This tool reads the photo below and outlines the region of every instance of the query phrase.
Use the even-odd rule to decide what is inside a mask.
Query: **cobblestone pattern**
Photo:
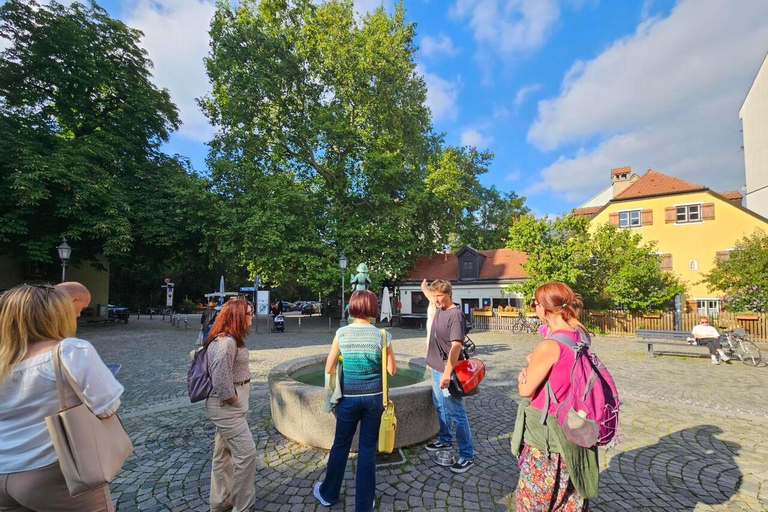
[[[768,383],[768,370],[735,364],[711,365],[706,358],[646,357],[642,346],[630,340],[603,338],[595,340],[595,348],[612,371],[625,403],[621,415],[622,442],[618,447],[600,451],[602,469],[599,496],[590,506],[596,511],[631,510],[685,511],[714,510],[768,510],[768,434],[768,399],[763,391]],[[118,510],[206,511],[214,430],[201,405],[189,405],[184,396],[187,353],[194,345],[196,332],[173,329],[168,323],[142,321],[121,326],[82,330],[80,336],[94,342],[105,361],[124,364],[118,377],[126,388],[124,421],[137,450],[110,487]],[[518,397],[512,385],[527,353],[536,345],[536,336],[511,337],[505,333],[477,333],[472,336],[489,371],[482,393],[466,401],[476,447],[476,468],[461,476],[433,465],[428,454],[420,445],[406,450],[407,464],[377,470],[377,506],[382,511],[507,511],[519,469],[508,447]],[[316,504],[310,486],[323,477],[328,452],[309,449],[283,438],[270,424],[266,378],[269,368],[281,361],[327,350],[331,337],[320,330],[298,336],[292,333],[251,336],[248,342],[254,379],[249,420],[258,451],[257,502],[252,509],[276,512],[326,510]],[[426,347],[421,331],[394,329],[396,352],[423,355]],[[331,511],[354,511],[354,457],[348,464],[342,499]]]

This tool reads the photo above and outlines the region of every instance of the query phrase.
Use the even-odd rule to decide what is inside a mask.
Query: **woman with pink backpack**
[[[528,357],[528,367],[523,369],[518,376],[518,389],[524,400],[520,401],[512,441],[512,450],[518,457],[520,475],[515,494],[516,511],[545,511],[573,512],[588,510],[588,499],[597,496],[599,470],[597,447],[613,440],[618,422],[618,398],[612,378],[600,361],[591,351],[588,333],[572,323],[577,316],[577,299],[572,289],[564,283],[550,282],[536,289],[534,304],[538,316],[548,327],[545,337]]]

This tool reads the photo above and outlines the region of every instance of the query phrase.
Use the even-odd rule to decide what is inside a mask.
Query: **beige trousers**
[[[64,477],[57,462],[35,470],[6,474],[0,474],[0,512],[115,512],[110,496],[108,486],[86,492],[75,497],[70,496]]]
[[[238,396],[237,402],[231,405],[224,403],[217,397],[211,397],[206,400],[206,412],[216,427],[214,452],[212,462],[210,498],[210,511],[221,512],[232,508],[232,512],[247,512],[255,500],[255,490],[254,483],[256,468],[256,448],[247,421],[249,402],[250,383],[235,388]]]

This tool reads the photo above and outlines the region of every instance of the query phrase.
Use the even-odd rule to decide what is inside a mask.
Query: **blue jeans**
[[[445,397],[440,386],[440,380],[442,376],[442,372],[432,369],[432,394],[439,421],[439,427],[438,438],[441,443],[452,444],[452,425],[456,424],[456,437],[459,449],[459,457],[468,460],[473,460],[474,448],[469,422],[465,411],[462,398],[451,396]]]
[[[367,512],[371,510],[375,495],[375,460],[378,444],[378,436],[382,413],[384,411],[382,394],[357,397],[353,396],[343,397],[337,405],[337,418],[334,442],[330,452],[325,479],[320,487],[320,493],[324,500],[331,503],[337,502],[339,497],[351,445],[359,421],[360,429],[355,489],[355,512]]]

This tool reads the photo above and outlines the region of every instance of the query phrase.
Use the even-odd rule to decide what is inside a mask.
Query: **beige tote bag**
[[[85,405],[81,391],[67,369],[61,363],[61,345],[57,345],[53,355],[56,383],[60,404],[59,412],[46,418],[46,424],[59,460],[59,464],[67,484],[70,495],[74,496],[106,485],[119,471],[126,460],[133,450],[132,444],[117,414],[101,420]],[[62,370],[72,388],[82,403],[67,408],[61,375]]]

